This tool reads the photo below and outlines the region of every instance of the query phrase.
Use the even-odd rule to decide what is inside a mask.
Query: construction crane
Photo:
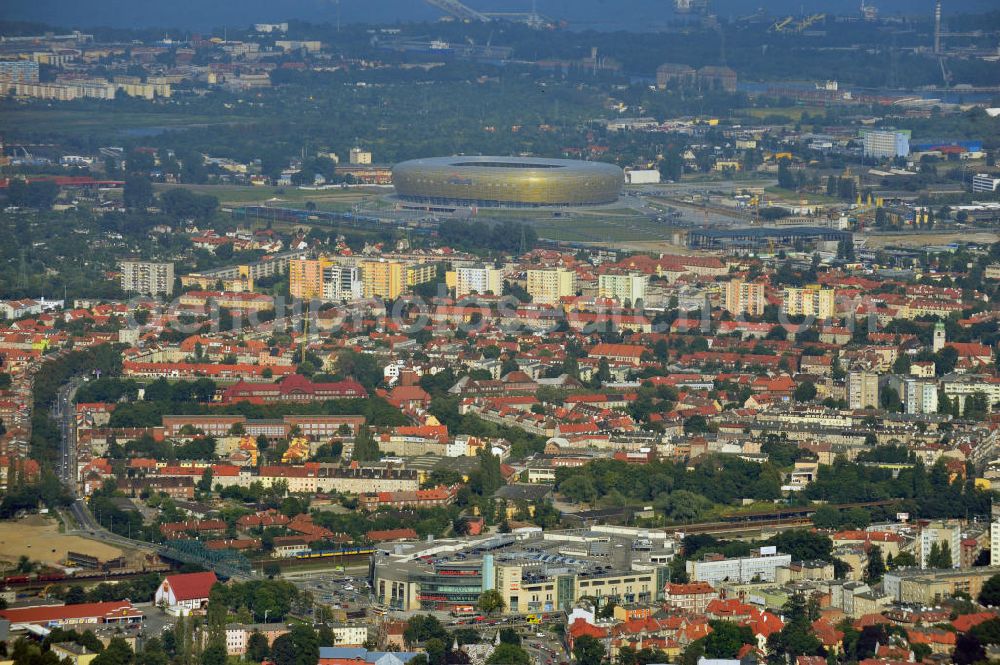
[[[489,22],[491,19],[486,15],[471,8],[456,0],[426,0],[427,3],[445,12],[455,18],[463,21],[476,22]]]
[[[939,57],[938,60],[940,67],[942,75],[945,88],[950,87],[952,80],[952,75],[950,71],[946,66],[944,57]]]
[[[794,20],[794,16],[789,16],[778,20],[771,26],[770,30],[773,32],[783,32]]]
[[[794,27],[798,32],[802,32],[817,23],[822,21],[826,18],[826,14],[822,13],[818,13],[804,18]]]

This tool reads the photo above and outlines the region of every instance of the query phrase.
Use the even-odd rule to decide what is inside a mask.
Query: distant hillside
[[[0,18],[11,20],[43,21],[52,24],[83,26],[107,25],[114,27],[180,27],[203,30],[226,25],[242,27],[251,22],[298,18],[313,21],[335,21],[337,13],[335,0],[211,0],[176,0],[169,2],[154,0],[4,0],[0,5]],[[672,0],[538,0],[539,11],[550,16],[569,21],[575,28],[603,30],[654,30],[672,17]],[[342,22],[389,22],[433,19],[441,14],[421,0],[340,0]],[[711,0],[714,11],[725,17],[751,13],[761,6],[766,6],[771,13],[809,11],[856,12],[860,2],[853,0]],[[910,13],[920,10],[930,14],[934,3],[930,0],[874,0],[883,14]],[[473,8],[511,11],[530,9],[530,0],[466,0]],[[946,0],[945,15],[960,12],[983,11],[995,8],[995,0]]]

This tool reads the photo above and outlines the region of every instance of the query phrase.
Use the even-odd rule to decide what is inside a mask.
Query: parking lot
[[[282,578],[296,585],[300,590],[309,592],[317,603],[350,612],[365,611],[370,606],[369,586],[365,575],[351,569],[344,571],[302,572],[285,574]]]

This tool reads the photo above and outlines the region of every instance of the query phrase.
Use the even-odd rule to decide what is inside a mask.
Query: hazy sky
[[[0,0],[0,18],[37,21],[70,26],[110,25],[117,27],[177,27],[203,29],[225,25],[243,27],[254,21],[276,21],[288,18],[298,18],[315,21],[333,21],[336,16],[336,0]],[[577,28],[610,29],[642,29],[669,19],[673,2],[669,0],[537,0],[539,11],[552,17],[567,20]],[[342,21],[389,22],[399,20],[432,20],[441,14],[421,0],[340,0]],[[764,5],[770,12],[829,11],[844,13],[858,10],[861,0],[712,0],[713,10],[724,16],[747,14]],[[932,13],[933,0],[873,0],[883,13]],[[531,0],[465,0],[469,6],[483,10],[510,11],[530,9]],[[945,0],[945,13],[997,9],[997,0]]]

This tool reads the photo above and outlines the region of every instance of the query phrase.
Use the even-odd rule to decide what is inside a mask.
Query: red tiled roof
[[[12,623],[40,623],[54,621],[95,617],[102,618],[116,612],[133,609],[130,601],[111,601],[110,602],[84,603],[61,606],[52,606],[17,608],[0,611],[0,616]]]
[[[419,537],[415,530],[411,528],[399,528],[401,529],[383,530],[374,530],[366,533],[366,537],[373,542],[381,542],[397,540],[414,540]]]
[[[977,613],[960,615],[950,623],[959,631],[963,633],[968,631],[982,623],[997,618],[997,614],[993,612],[981,612]]]
[[[169,584],[177,601],[192,600],[207,598],[213,585],[218,581],[215,572],[207,572],[173,575],[165,577],[165,583]]]
[[[645,347],[637,345],[621,344],[599,343],[589,350],[589,356],[625,357],[634,358],[640,358],[646,350]]]

